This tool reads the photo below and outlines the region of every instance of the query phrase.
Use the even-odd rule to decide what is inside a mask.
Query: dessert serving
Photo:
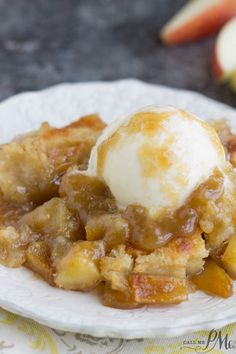
[[[236,138],[225,121],[214,122],[210,125],[185,111],[169,107],[151,106],[115,122],[107,127],[97,115],[86,116],[64,128],[54,128],[44,123],[40,130],[17,138],[10,143],[2,145],[0,151],[0,192],[1,196],[0,215],[0,263],[9,267],[25,266],[54,286],[69,290],[90,291],[97,288],[104,305],[123,309],[140,307],[146,304],[176,304],[186,300],[191,292],[199,289],[214,296],[229,297],[233,292],[233,280],[236,276],[236,178],[234,170],[236,163]]]

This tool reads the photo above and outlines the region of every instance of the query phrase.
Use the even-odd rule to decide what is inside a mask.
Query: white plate
[[[38,279],[30,272],[24,268],[16,269],[10,269],[0,266],[0,306],[15,313],[22,315],[54,328],[64,330],[89,334],[97,336],[104,336],[130,338],[136,338],[166,336],[175,336],[196,330],[210,329],[223,326],[236,320],[236,294],[230,298],[225,300],[217,297],[210,297],[200,292],[190,295],[190,300],[175,306],[148,307],[132,310],[118,310],[102,306],[97,296],[93,293],[85,294],[79,292],[67,291],[51,287],[44,282]],[[43,91],[32,93],[23,93],[7,100],[0,104],[0,141],[5,142],[17,135],[38,128],[42,121],[48,121],[57,126],[65,125],[74,119],[84,114],[98,112],[105,121],[109,122],[113,119],[143,106],[156,103],[176,106],[187,109],[206,119],[227,117],[234,126],[236,122],[236,110],[195,93],[146,84],[135,80],[125,80],[109,83],[92,83],[60,85]]]

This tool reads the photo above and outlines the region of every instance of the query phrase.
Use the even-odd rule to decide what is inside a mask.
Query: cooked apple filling
[[[0,263],[9,267],[19,267],[23,265],[39,275],[51,285],[70,290],[89,291],[99,286],[102,293],[102,303],[107,306],[126,309],[135,308],[148,304],[176,304],[186,300],[193,289],[200,289],[213,295],[228,297],[232,295],[232,279],[236,279],[236,178],[232,165],[236,167],[236,137],[230,130],[226,123],[217,123],[217,128],[229,160],[222,171],[216,168],[208,179],[199,185],[181,207],[174,211],[167,210],[157,217],[150,215],[147,208],[137,204],[131,204],[124,208],[120,208],[107,185],[100,178],[84,174],[91,150],[105,125],[96,115],[81,118],[81,119],[65,128],[57,129],[44,125],[38,132],[22,137],[8,144],[2,145],[0,152],[0,190],[1,194],[0,217]]]

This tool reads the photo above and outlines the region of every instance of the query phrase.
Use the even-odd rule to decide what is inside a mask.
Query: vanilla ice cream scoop
[[[91,175],[95,175],[104,180],[116,199],[118,206],[122,209],[131,204],[138,204],[148,208],[151,215],[159,215],[167,210],[172,211],[183,205],[194,190],[211,175],[216,167],[221,169],[225,161],[224,150],[215,130],[205,122],[185,111],[169,107],[152,106],[142,110],[126,118],[116,121],[105,129],[92,152],[87,173]]]

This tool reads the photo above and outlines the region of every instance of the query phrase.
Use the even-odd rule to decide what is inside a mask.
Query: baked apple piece
[[[19,267],[24,264],[26,258],[26,254],[29,243],[38,239],[38,236],[33,233],[27,225],[21,227],[17,231],[17,229],[11,226],[5,227],[0,228],[0,263],[8,267],[13,267],[11,268]]]
[[[132,297],[133,301],[143,304],[177,304],[188,299],[188,288],[186,278],[180,278],[176,277],[166,276],[147,274],[134,273],[129,276]]]
[[[54,280],[57,286],[61,287],[65,289],[73,290],[88,291],[96,287],[102,280],[99,268],[99,261],[101,257],[105,255],[104,245],[103,241],[76,241],[72,246],[66,255],[57,263],[56,270],[56,274]]]
[[[24,265],[35,273],[39,275],[52,286],[55,286],[54,277],[56,267],[59,262],[70,249],[72,246],[72,241],[66,237],[59,236],[54,239],[39,240],[36,242],[32,242],[27,249],[26,254],[26,261]]]
[[[148,255],[141,255],[136,258],[133,273],[148,274],[173,277],[184,278],[186,277],[186,267],[188,258],[186,255],[179,253],[172,249],[167,247],[162,247],[157,249],[153,252]]]
[[[61,177],[72,164],[87,166],[88,159],[92,148],[105,125],[97,115],[89,115],[63,128],[54,128],[45,123],[41,126],[40,130],[30,134],[22,136],[8,144],[1,145],[0,150],[0,194],[3,200],[20,203],[32,202],[38,204],[48,200],[53,197],[58,195],[58,189]]]
[[[128,242],[127,244],[126,242],[126,253],[130,255],[134,258],[135,258],[141,255],[146,255],[147,253],[147,252],[141,249],[136,247],[132,244]]]
[[[144,306],[144,305],[134,301],[130,292],[128,291],[124,292],[112,289],[108,284],[105,284],[103,291],[103,295],[102,300],[103,305],[114,308],[123,309],[129,309],[138,308]]]
[[[221,258],[223,266],[226,270],[229,275],[234,279],[236,279],[236,235],[232,235],[230,239],[228,244]]]
[[[120,214],[116,213],[114,214],[105,214],[94,216],[89,218],[85,228],[86,232],[86,240],[94,240],[103,239],[106,243],[106,245],[110,248],[117,246],[117,245],[126,243],[129,237],[129,226],[127,221]]]
[[[118,251],[112,251],[109,256],[105,256],[101,258],[100,262],[100,266],[101,274],[103,278],[106,282],[110,284],[110,286],[113,290],[117,290],[127,292],[129,287],[128,276],[131,272],[133,268],[133,260],[131,256],[125,253],[125,245],[120,246]]]
[[[205,241],[202,236],[199,228],[194,234],[187,237],[174,237],[168,244],[168,248],[172,249],[172,250],[181,254],[187,258],[186,271],[187,275],[193,275],[199,273],[203,268],[205,260],[208,256],[209,252],[206,248]]]
[[[40,241],[32,243],[29,247],[28,247],[26,255],[26,261],[25,266],[31,270],[35,273],[39,275],[46,281],[51,285],[54,285],[54,281],[53,276],[54,271],[50,257],[50,250],[48,244],[44,241]]]
[[[206,247],[209,251],[212,258],[216,258],[221,255],[224,248],[231,236],[235,233],[236,193],[236,175],[232,165],[230,163],[226,162],[223,169],[223,173],[218,170],[204,183],[198,188],[198,196],[192,200],[198,212],[199,220],[199,225],[204,235]],[[224,183],[226,179],[228,183]],[[203,203],[200,205],[202,199]]]
[[[58,236],[58,237],[48,240],[48,242],[47,242],[50,249],[50,256],[51,262],[53,266],[54,270],[55,270],[58,264],[64,256],[68,253],[71,248],[73,244],[73,240],[72,242],[69,238],[61,236]]]
[[[153,219],[149,217],[148,209],[143,207],[140,205],[129,205],[124,212],[123,216],[127,221],[129,225],[130,235],[130,240],[134,247],[145,251],[150,252],[159,247],[164,245],[168,240],[169,236],[165,237],[162,237],[161,232],[157,224]]]
[[[208,259],[205,264],[204,269],[201,273],[192,277],[191,280],[197,287],[197,288],[206,292],[210,294],[225,298],[232,296],[233,292],[233,282],[229,275],[225,271],[225,270],[218,265],[212,260]]]
[[[183,254],[176,252],[174,249],[166,247],[162,247],[157,249],[149,255],[138,256],[135,261],[135,265],[132,273],[129,277],[131,292],[134,301],[140,303],[146,304],[150,303],[157,304],[171,304],[178,303],[187,299],[188,293],[188,287],[186,277],[186,267],[188,258]]]
[[[89,217],[92,216],[107,213],[113,213],[117,211],[116,202],[109,189],[100,179],[96,177],[86,176],[80,173],[76,168],[72,168],[66,173],[62,179],[59,192],[61,197],[64,197],[66,200],[67,207],[79,218],[85,227]]]
[[[56,198],[56,197],[31,211],[23,216],[19,221],[19,225],[28,225],[34,233],[36,233],[47,238],[51,237],[54,238],[61,236],[65,237],[71,240],[77,240],[84,237],[84,233],[80,227],[79,223],[66,206],[65,200],[61,198]]]

